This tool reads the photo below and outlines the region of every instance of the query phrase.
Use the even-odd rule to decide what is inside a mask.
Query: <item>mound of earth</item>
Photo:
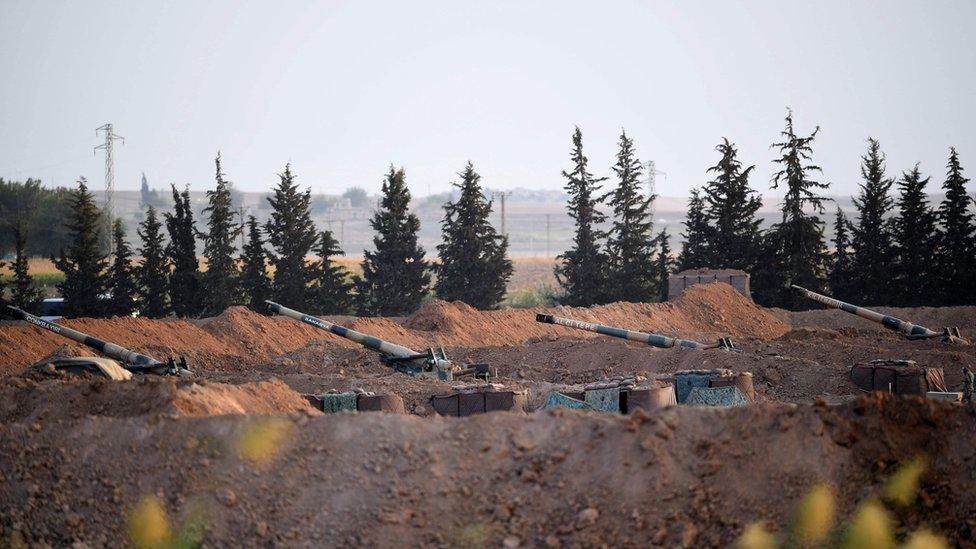
[[[94,417],[58,422],[1,424],[0,433],[0,536],[34,545],[125,545],[129,513],[146,497],[158,498],[175,528],[184,520],[203,528],[203,545],[251,545],[460,546],[605,546],[730,547],[746,525],[760,520],[782,525],[809,487],[825,481],[837,490],[839,517],[848,517],[858,502],[881,495],[884,483],[899,463],[924,454],[927,464],[916,504],[898,512],[898,522],[908,529],[931,528],[963,546],[976,535],[970,511],[976,507],[976,480],[966,472],[976,468],[973,446],[976,423],[964,407],[915,399],[869,396],[841,406],[772,404],[726,409],[675,407],[627,417],[564,410],[524,416],[500,412],[462,419],[427,419],[379,414],[289,415],[273,420],[240,416],[194,418]],[[275,444],[259,455],[248,449],[255,433],[273,433]]]
[[[53,379],[40,381],[14,378],[0,381],[0,422],[60,421],[93,416],[121,417],[166,415],[173,416],[206,416],[232,414],[263,414],[302,411],[316,413],[306,399],[279,380],[264,381],[234,385],[210,382],[186,382],[168,378],[151,378],[121,382],[116,382],[103,379]]]
[[[283,317],[271,317],[260,314],[246,307],[235,306],[227,309],[219,316],[206,320],[202,325],[203,330],[232,348],[239,354],[261,360],[269,360],[273,357],[293,350],[316,340],[331,338],[340,339],[312,326]]]

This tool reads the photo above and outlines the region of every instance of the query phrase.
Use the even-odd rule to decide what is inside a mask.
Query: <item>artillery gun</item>
[[[86,371],[114,379],[130,379],[132,373],[188,376],[193,374],[188,368],[185,357],[180,357],[178,362],[172,357],[163,362],[112,343],[101,340],[81,332],[53,322],[49,322],[13,306],[7,306],[26,322],[73,340],[108,356],[113,360],[95,357],[56,358],[34,366],[52,367],[56,370],[71,372]],[[119,369],[129,375],[121,374]]]
[[[850,304],[812,291],[796,285],[791,285],[791,289],[799,295],[829,307],[841,310],[880,324],[888,329],[902,333],[906,338],[912,340],[940,338],[941,342],[965,345],[969,345],[968,341],[961,337],[959,329],[955,327],[944,327],[941,333],[929,329],[903,320],[868,309]]]
[[[283,306],[271,301],[266,301],[270,310],[274,313],[286,316],[353,341],[379,353],[384,364],[399,372],[418,377],[427,377],[435,379],[451,381],[457,378],[469,376],[478,379],[489,380],[497,377],[496,369],[486,364],[457,365],[448,359],[443,348],[429,348],[426,352],[420,353],[409,348],[374,337]]]
[[[733,351],[738,351],[730,337],[725,337],[712,344],[704,344],[696,341],[669,337],[662,335],[626,330],[619,328],[554,316],[555,315],[540,313],[536,315],[536,322],[554,324],[595,332],[604,335],[645,343],[654,347],[665,348],[681,347],[700,350],[718,348]]]

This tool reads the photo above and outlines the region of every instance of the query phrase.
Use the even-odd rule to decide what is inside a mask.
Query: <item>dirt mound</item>
[[[317,328],[283,317],[271,317],[259,314],[246,307],[235,306],[227,309],[220,315],[202,323],[202,329],[243,356],[249,356],[262,360],[267,360],[273,357],[296,349],[313,341],[325,339],[343,340]]]
[[[730,286],[723,283],[693,285],[672,303],[617,303],[587,308],[558,307],[551,309],[478,311],[463,303],[449,303],[435,300],[426,304],[402,324],[413,332],[426,332],[435,344],[467,347],[524,343],[528,340],[553,334],[589,337],[597,335],[584,331],[537,323],[534,316],[538,312],[546,312],[579,320],[610,325],[634,330],[696,338],[704,338],[728,335],[734,337],[771,338],[780,336],[791,328],[787,323],[745,298]],[[359,329],[384,338],[379,332],[393,329],[389,337],[409,337],[399,326],[390,326],[387,322],[364,319],[356,323]]]
[[[202,416],[232,414],[262,414],[301,411],[314,411],[303,397],[278,380],[231,385],[211,382],[179,382],[171,378],[151,378],[116,383],[105,379],[67,380],[56,379],[39,381],[15,378],[0,381],[0,422],[54,421],[80,418],[90,416],[127,417],[149,415]]]
[[[124,545],[126,516],[148,495],[158,497],[175,524],[185,519],[203,521],[205,545],[311,545],[400,546],[607,546],[728,547],[749,523],[763,520],[782,525],[805,492],[816,483],[827,482],[837,489],[839,517],[847,517],[858,502],[877,495],[897,464],[924,453],[928,464],[919,486],[924,495],[915,505],[899,511],[897,520],[913,530],[924,524],[959,544],[974,538],[971,510],[976,508],[976,480],[961,472],[973,469],[972,445],[976,424],[965,408],[915,399],[868,397],[839,407],[770,405],[725,409],[678,407],[630,417],[562,411],[525,416],[497,413],[463,419],[431,419],[373,414],[346,414],[316,417],[286,416],[270,461],[255,461],[240,445],[264,420],[239,416],[199,418],[88,418],[60,423],[0,425],[0,536],[22,538],[30,545]]]
[[[193,362],[219,362],[229,355],[234,356],[238,351],[217,339],[191,322],[172,319],[153,320],[141,318],[116,317],[107,319],[92,319],[86,318],[63,320],[58,322],[87,334],[163,360],[172,355],[186,355]],[[80,347],[63,337],[23,322],[0,324],[0,375],[9,375],[20,371],[64,345]]]

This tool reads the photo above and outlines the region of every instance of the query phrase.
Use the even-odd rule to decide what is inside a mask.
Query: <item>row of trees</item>
[[[572,169],[561,173],[566,180],[565,189],[569,195],[568,212],[575,223],[573,247],[557,257],[555,275],[564,292],[559,298],[566,305],[583,306],[618,301],[655,301],[659,299],[668,274],[673,267],[667,233],[663,231],[654,235],[651,209],[656,196],[643,193],[640,187],[643,168],[635,153],[633,141],[623,131],[618,141],[619,148],[613,168],[615,187],[602,195],[602,183],[609,178],[595,176],[589,171],[588,160],[583,151],[581,130],[577,127],[573,135],[571,155]],[[600,228],[609,218],[600,210],[605,207],[611,210],[609,230]]]
[[[946,196],[937,209],[928,204],[926,191],[930,178],[922,175],[918,163],[896,181],[886,175],[885,157],[877,140],[868,139],[868,150],[862,158],[860,193],[854,200],[856,219],[848,220],[838,206],[835,217],[833,254],[829,250],[824,236],[825,192],[830,184],[816,179],[821,170],[813,162],[812,144],[820,128],[807,135],[795,134],[792,113],[788,113],[782,141],[772,144],[781,154],[775,161],[781,168],[773,175],[772,188],[785,188],[781,219],[768,230],[760,230],[761,219],[756,216],[762,200],[748,182],[754,166],[743,168],[734,145],[726,139],[716,148],[722,159],[708,171],[716,176],[701,189],[693,191],[685,224],[685,241],[678,261],[680,268],[736,268],[752,272],[754,297],[764,305],[791,308],[808,307],[789,291],[790,283],[833,295],[839,299],[867,305],[955,305],[976,303],[976,226],[958,154],[950,148],[946,179],[942,186]],[[892,197],[892,187],[897,185],[898,197]]]
[[[299,189],[289,164],[279,176],[279,181],[269,198],[271,217],[262,226],[253,215],[244,221],[236,219],[231,190],[218,155],[215,161],[215,187],[207,193],[206,222],[203,230],[198,229],[191,206],[189,190],[172,189],[174,208],[160,217],[154,205],[147,205],[145,218],[137,230],[141,247],[134,251],[127,242],[122,221],[114,222],[111,257],[104,252],[101,239],[101,215],[83,177],[72,194],[66,225],[70,240],[53,263],[66,276],[58,288],[65,300],[67,316],[123,316],[137,311],[148,318],[174,314],[181,317],[213,316],[232,305],[245,304],[264,311],[266,298],[315,314],[405,315],[416,309],[431,292],[446,300],[461,300],[480,308],[495,308],[503,298],[513,265],[507,257],[508,239],[497,234],[489,222],[491,206],[481,187],[480,178],[470,161],[460,175],[458,200],[446,203],[442,226],[444,241],[438,247],[439,262],[430,262],[418,242],[419,218],[409,211],[410,196],[403,169],[391,168],[382,185],[382,200],[372,219],[375,251],[365,252],[361,275],[355,276],[333,259],[342,252],[330,231],[318,231],[310,217],[311,191]],[[18,243],[13,302],[29,308],[38,298],[27,270],[22,238]],[[202,240],[205,268],[201,270],[196,252],[198,240]],[[238,255],[234,242],[245,230],[247,239]]]

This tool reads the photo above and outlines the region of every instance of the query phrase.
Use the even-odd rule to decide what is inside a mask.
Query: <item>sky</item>
[[[202,191],[213,184],[213,159],[219,149],[227,176],[240,190],[267,191],[289,161],[300,182],[318,192],[338,193],[353,185],[377,192],[390,163],[403,167],[415,196],[446,191],[469,159],[491,188],[561,189],[574,125],[581,127],[592,172],[609,176],[621,129],[634,139],[640,160],[657,162],[659,195],[681,196],[707,180],[706,169],[719,160],[714,148],[724,136],[736,143],[745,164],[757,164],[753,185],[766,194],[787,106],[792,108],[799,133],[820,127],[813,154],[836,195],[855,194],[867,137],[879,139],[893,176],[921,161],[922,171],[942,182],[949,146],[956,146],[970,175],[976,171],[976,2],[970,1],[677,1],[572,1],[198,2],[0,0],[0,178],[40,177],[47,184],[70,185],[83,174],[97,190],[104,185],[104,161],[94,129],[109,122],[126,141],[116,147],[116,188],[138,190],[142,171],[154,188],[174,183]]]

